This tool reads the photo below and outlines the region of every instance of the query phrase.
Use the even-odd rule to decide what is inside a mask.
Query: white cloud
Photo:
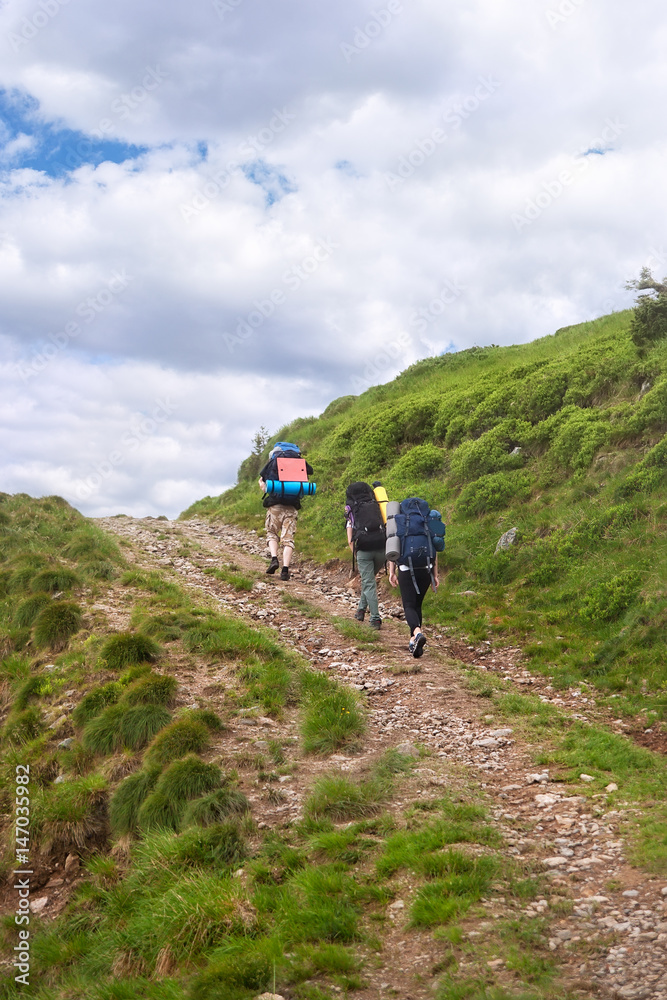
[[[660,8],[654,1],[634,12],[633,35],[627,33],[627,7],[618,0],[585,0],[552,26],[546,14],[559,5],[477,0],[454,8],[429,0],[406,3],[347,60],[341,45],[357,44],[384,5],[351,0],[325,8],[301,1],[244,0],[219,17],[213,4],[71,2],[19,46],[8,44],[0,82],[40,101],[36,119],[146,146],[149,152],[123,164],[84,165],[59,180],[20,166],[23,138],[4,137],[17,167],[0,174],[0,330],[11,399],[19,414],[3,474],[13,489],[71,492],[128,431],[131,414],[145,409],[167,383],[182,407],[106,477],[86,501],[88,510],[170,508],[229,483],[259,423],[275,429],[292,416],[318,410],[364,381],[382,381],[426,353],[484,343],[518,343],[632,302],[623,285],[663,242],[665,139],[654,127],[665,89]],[[26,31],[40,6],[21,0],[0,9],[0,38]],[[598,145],[605,155],[576,156]]]

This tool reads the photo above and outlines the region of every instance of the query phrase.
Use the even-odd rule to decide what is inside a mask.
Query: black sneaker
[[[289,568],[285,566],[283,566],[281,571],[280,578],[283,582],[289,580]]]
[[[370,619],[370,627],[376,630],[380,630],[382,625],[382,621],[379,617],[378,619]]]
[[[414,658],[418,658],[422,656],[426,642],[426,636],[420,631],[413,639],[411,642],[412,648],[412,654]]]
[[[277,557],[272,557],[270,562],[266,570],[266,574],[274,574],[279,567],[279,562]]]
[[[358,621],[363,622],[365,617],[365,610],[358,609],[355,613],[354,617]]]

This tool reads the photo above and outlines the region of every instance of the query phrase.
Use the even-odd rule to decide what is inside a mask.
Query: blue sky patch
[[[242,166],[243,172],[247,179],[261,187],[265,191],[267,208],[282,199],[287,194],[295,192],[297,189],[286,176],[275,167],[262,160],[256,160]]]
[[[85,164],[98,165],[103,162],[121,163],[129,159],[135,159],[148,148],[112,139],[97,139],[82,132],[61,127],[40,119],[38,102],[26,95],[0,90],[0,168],[9,169],[27,168],[41,171],[52,177],[61,177]]]

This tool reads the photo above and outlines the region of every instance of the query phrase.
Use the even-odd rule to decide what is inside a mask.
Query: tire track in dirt
[[[101,526],[131,543],[137,563],[176,574],[186,586],[204,592],[219,608],[274,630],[315,667],[366,693],[370,723],[361,754],[335,754],[323,761],[310,759],[282,784],[273,804],[251,791],[253,810],[262,827],[289,823],[300,817],[304,795],[317,774],[337,768],[352,775],[360,773],[389,746],[423,744],[430,753],[401,785],[392,807],[398,816],[411,803],[436,798],[453,783],[481,789],[510,856],[526,858],[544,872],[549,888],[543,898],[525,905],[497,898],[484,904],[488,920],[461,922],[470,949],[502,918],[548,917],[548,946],[562,964],[564,981],[581,996],[667,999],[667,885],[629,866],[620,832],[633,811],[628,807],[605,811],[601,799],[578,794],[534,766],[531,749],[509,726],[501,726],[470,691],[454,659],[502,674],[520,689],[538,684],[542,700],[553,700],[573,718],[586,719],[579,695],[550,693],[547,681],[524,670],[519,649],[494,649],[488,644],[468,647],[447,637],[445,629],[425,629],[430,639],[418,673],[406,673],[417,665],[407,651],[407,633],[394,598],[385,599],[381,607],[384,619],[379,649],[350,643],[324,617],[312,618],[297,606],[285,607],[283,591],[306,602],[323,616],[334,613],[351,619],[356,603],[343,567],[295,564],[290,582],[262,576],[249,594],[241,594],[204,571],[231,561],[244,571],[263,573],[267,549],[257,535],[229,524],[120,517],[100,519]],[[371,985],[357,995],[374,1000],[391,988],[406,1000],[434,996],[425,969],[437,966],[442,950],[430,933],[406,928],[412,885],[405,877],[401,905],[389,910],[390,928],[384,934],[383,967],[366,973]],[[258,750],[274,735],[297,742],[297,714],[288,712],[283,723],[251,716],[238,718],[224,740],[226,752],[238,752],[238,740],[253,739]],[[203,669],[182,679],[187,697],[205,697],[205,690],[224,678]],[[503,960],[489,957],[486,964],[501,986],[512,984]],[[458,966],[463,974],[479,960],[464,947]]]

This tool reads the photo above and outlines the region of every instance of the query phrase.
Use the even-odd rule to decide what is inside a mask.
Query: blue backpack
[[[414,568],[429,568],[432,576],[436,557],[435,553],[444,549],[445,527],[441,520],[439,512],[431,510],[427,502],[417,497],[412,497],[400,502],[400,512],[395,518],[397,533],[401,546],[400,562],[409,567],[415,589],[420,594],[414,573]]]

